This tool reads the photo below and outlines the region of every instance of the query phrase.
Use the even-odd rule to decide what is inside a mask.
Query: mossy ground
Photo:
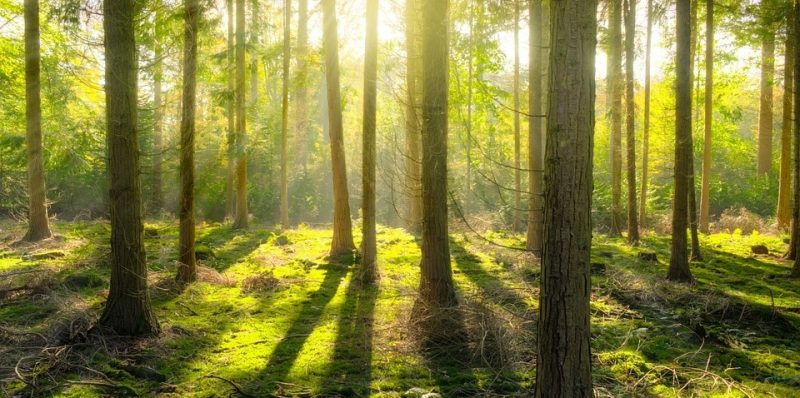
[[[237,232],[222,224],[205,224],[198,227],[198,240],[204,249],[200,280],[181,292],[174,285],[177,231],[172,224],[157,222],[145,226],[153,303],[162,328],[161,336],[131,341],[86,334],[86,328],[99,313],[107,292],[109,227],[102,223],[56,223],[57,238],[35,245],[13,244],[24,232],[20,225],[4,223],[0,259],[0,374],[3,395],[76,397],[138,395],[210,397],[247,394],[256,396],[400,396],[413,387],[450,396],[527,396],[535,378],[535,336],[539,270],[536,261],[524,253],[489,245],[470,235],[454,234],[451,239],[452,265],[462,303],[457,325],[467,338],[439,350],[417,344],[423,337],[412,316],[418,277],[419,246],[414,237],[399,229],[379,228],[380,283],[375,287],[362,287],[352,277],[358,258],[326,258],[331,231],[304,227],[283,231],[257,227]],[[664,282],[669,246],[668,238],[648,234],[637,248],[603,236],[595,236],[592,303],[594,374],[597,396],[696,396],[721,397],[766,396],[788,397],[800,395],[800,282],[786,279],[791,265],[775,256],[751,256],[750,245],[765,244],[776,254],[786,249],[781,237],[734,234],[703,236],[704,261],[691,264],[697,282],[691,286]],[[487,238],[508,245],[520,245],[523,237],[491,232]],[[641,251],[657,252],[658,263],[637,259]]]

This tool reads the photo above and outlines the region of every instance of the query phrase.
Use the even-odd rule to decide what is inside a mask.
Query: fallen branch
[[[224,378],[220,376],[212,375],[207,375],[203,378],[208,378],[217,379],[225,382],[235,389],[237,393],[243,397],[248,398],[256,398],[256,396],[248,393],[243,390],[237,383],[231,380]],[[273,396],[272,394],[268,396]]]

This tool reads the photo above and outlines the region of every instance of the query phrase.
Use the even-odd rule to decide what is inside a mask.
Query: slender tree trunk
[[[515,182],[513,231],[521,231],[522,206],[521,195],[522,195],[521,164],[521,145],[520,122],[520,65],[519,42],[520,0],[515,0],[514,5],[514,72],[514,156],[515,165],[514,176]]]
[[[338,39],[335,0],[322,0],[322,6],[324,23],[323,42],[325,57],[325,70],[327,86],[327,96],[333,184],[334,204],[333,237],[330,254],[334,256],[351,253],[355,248],[352,235],[352,224],[349,201],[344,144],[339,75]]]
[[[634,88],[635,78],[634,74],[635,26],[636,0],[625,0],[625,21],[626,29],[625,33],[626,83],[626,138],[627,160],[627,181],[628,187],[627,207],[628,241],[634,244],[639,241],[639,227],[637,215],[636,187],[635,124],[635,107]]]
[[[405,174],[405,184],[407,193],[408,209],[407,219],[408,227],[411,231],[416,232],[421,231],[422,213],[421,186],[421,126],[419,113],[421,88],[419,82],[421,58],[419,54],[420,39],[419,34],[420,27],[418,15],[419,7],[418,0],[406,0],[406,50],[407,54],[406,61],[407,65],[406,80],[407,90],[405,123],[406,139]]]
[[[296,51],[297,66],[298,88],[296,95],[296,103],[301,104],[305,104],[308,96],[307,81],[307,77],[308,73],[307,69],[308,45],[308,0],[299,0],[298,15],[298,25]],[[305,174],[307,170],[307,127],[308,123],[306,110],[304,106],[295,106],[297,122],[295,142],[297,157],[297,163]]]
[[[793,183],[792,218],[790,251],[789,255],[794,262],[791,277],[800,278],[800,256],[796,255],[798,251],[797,247],[800,243],[800,90],[795,89],[793,93],[793,136],[794,140],[793,147],[794,164]],[[800,0],[794,0],[794,15],[793,28],[791,32],[794,35],[795,43],[800,43],[800,6]],[[796,78],[800,78],[800,51],[795,51],[793,63],[793,74]],[[799,87],[800,85],[796,82],[795,87]]]
[[[694,141],[694,130],[692,129],[689,139],[689,151],[687,152],[688,184],[688,217],[689,229],[691,240],[691,253],[690,257],[692,261],[698,261],[702,260],[700,249],[698,233],[698,222],[697,207],[693,143]],[[691,28],[692,30],[690,42],[690,75],[693,83],[692,93],[699,92],[699,79],[695,79],[695,61],[700,59],[696,55],[698,47],[698,8],[699,0],[692,0],[691,7]],[[699,119],[699,107],[693,107],[695,110],[695,118]],[[700,103],[698,98],[696,103]],[[699,69],[699,60],[697,69]]]
[[[248,224],[247,179],[246,137],[245,78],[245,0],[236,0],[236,74],[235,85],[236,131],[235,138],[236,172],[236,197],[235,216],[233,228],[246,228]]]
[[[377,53],[378,31],[378,0],[367,0],[366,9],[366,33],[364,77],[363,132],[363,162],[362,166],[363,184],[363,215],[362,262],[358,278],[364,283],[372,283],[377,277],[376,218],[376,112],[377,88]]]
[[[622,0],[609,0],[610,6],[609,29],[609,54],[607,78],[607,88],[611,107],[610,112],[611,121],[610,125],[611,129],[610,135],[611,141],[611,177],[612,181],[611,230],[611,236],[621,236],[621,180],[622,158],[622,116],[621,112],[622,80],[621,76],[622,44],[621,26],[622,22]]]
[[[457,305],[450,261],[447,210],[447,158],[449,41],[448,34],[448,15],[449,1],[424,1],[422,15],[423,111],[422,196],[423,206],[421,275],[420,284],[420,294],[423,301],[428,305],[435,308],[445,308]]]
[[[162,173],[163,159],[162,155],[163,147],[163,88],[162,84],[163,74],[163,49],[161,41],[163,33],[158,25],[161,20],[160,13],[157,9],[155,19],[156,23],[154,43],[154,56],[155,60],[154,69],[154,85],[153,89],[154,93],[153,118],[154,119],[153,130],[153,153],[152,174],[153,182],[151,204],[151,214],[159,216],[163,208],[163,190]],[[158,6],[162,6],[159,2]]]
[[[180,210],[180,242],[177,281],[181,284],[187,284],[197,279],[197,270],[195,254],[195,223],[194,188],[194,152],[195,128],[197,50],[197,40],[199,7],[198,0],[184,0],[185,16],[184,37],[183,100],[181,130],[181,150],[180,167],[181,187]]]
[[[227,164],[226,187],[226,203],[225,212],[226,218],[232,219],[235,217],[236,207],[235,181],[236,177],[236,156],[235,143],[236,139],[235,112],[235,64],[234,27],[234,5],[233,0],[226,0],[227,12],[227,72],[226,76],[228,92],[228,97],[226,101],[228,127],[226,141]]]
[[[770,174],[772,163],[773,93],[774,63],[775,38],[774,32],[770,31],[764,35],[762,40],[761,85],[758,136],[758,147],[757,172],[759,176],[765,176]]]
[[[110,328],[120,335],[143,335],[158,334],[159,326],[152,310],[147,284],[147,272],[146,257],[143,242],[142,204],[138,140],[136,124],[137,102],[137,73],[136,48],[134,28],[134,0],[104,0],[104,25],[107,136],[110,185],[111,255],[111,277],[109,293],[99,324]]]
[[[792,126],[792,105],[793,81],[794,77],[793,70],[794,66],[795,38],[792,30],[796,16],[791,12],[787,19],[787,38],[785,46],[784,86],[783,97],[783,114],[781,138],[781,149],[778,204],[777,209],[777,219],[779,229],[785,231],[789,229],[791,218],[790,204],[791,188],[791,148]]]
[[[47,213],[42,148],[41,113],[40,84],[39,5],[38,0],[25,0],[24,5],[25,40],[26,113],[26,137],[29,201],[28,224],[28,230],[23,240],[28,241],[38,241],[52,236],[49,226]]]
[[[565,0],[551,3],[552,45],[550,76],[550,98],[547,122],[547,160],[545,168],[544,211],[544,243],[542,257],[542,283],[540,293],[540,314],[538,326],[538,359],[535,397],[592,397],[590,330],[590,282],[589,267],[592,233],[591,211],[595,86],[596,0]]]
[[[292,0],[284,0],[284,16],[283,71],[282,102],[282,119],[281,142],[281,157],[280,205],[280,217],[281,223],[285,229],[290,226],[289,217],[288,172],[288,135],[289,113],[289,93],[290,71],[291,43],[291,34],[290,30],[291,18],[291,4]],[[305,105],[301,103],[301,107]]]
[[[464,211],[469,213],[471,201],[473,195],[472,186],[472,143],[473,137],[472,130],[474,71],[474,30],[475,8],[475,0],[469,0],[469,11],[468,34],[469,36],[467,60],[468,64],[467,87],[467,119],[465,124],[467,136],[466,141],[466,189],[464,205]]]
[[[544,52],[542,48],[542,5],[541,0],[529,0],[530,23],[529,30],[529,121],[528,150],[528,163],[529,173],[528,224],[526,248],[537,256],[541,256],[543,227],[543,207],[542,184],[544,164],[543,159],[543,135],[542,100],[543,96],[542,85],[542,69]]]
[[[653,9],[653,0],[648,0],[647,5],[647,31],[645,55],[645,87],[643,131],[642,140],[641,190],[640,188],[639,214],[639,220],[642,225],[646,227],[646,211],[648,187],[649,149],[650,117],[651,87],[651,63],[652,41]]]
[[[705,87],[704,132],[703,155],[701,191],[699,229],[704,233],[709,233],[710,189],[711,168],[712,156],[712,134],[713,112],[713,87],[714,21],[714,8],[713,0],[706,0],[706,22]]]
[[[671,280],[689,282],[693,280],[689,268],[687,248],[688,206],[689,170],[688,160],[691,152],[692,116],[692,104],[691,49],[691,21],[690,0],[676,0],[676,38],[677,42],[676,59],[676,111],[674,177],[674,187],[671,254],[670,263],[667,279]]]

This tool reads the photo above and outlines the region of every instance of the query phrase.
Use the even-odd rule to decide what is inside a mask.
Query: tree
[[[280,220],[284,228],[289,227],[288,169],[288,135],[289,113],[289,91],[291,48],[291,35],[290,31],[291,17],[291,0],[284,0],[284,25],[283,56],[282,115],[281,141],[280,188]]]
[[[352,235],[352,223],[350,213],[344,145],[339,73],[338,40],[335,0],[322,0],[322,6],[324,23],[323,38],[323,45],[325,56],[325,70],[327,89],[327,98],[333,184],[334,204],[333,236],[330,254],[336,256],[351,253],[355,248]]]
[[[308,0],[299,0],[298,15],[298,26],[296,50],[298,82],[298,89],[295,97],[298,104],[304,104],[308,95],[307,84],[307,64],[306,59],[308,55]],[[304,173],[307,169],[306,142],[307,136],[307,114],[304,106],[299,106],[294,108],[296,109],[296,147],[298,163],[302,168]]]
[[[235,100],[236,125],[235,144],[236,170],[236,198],[234,228],[246,228],[248,224],[247,183],[246,138],[245,81],[245,0],[236,0],[236,38],[235,43],[236,49],[235,53],[236,59]]]
[[[646,213],[648,182],[649,153],[650,115],[651,91],[651,68],[652,36],[652,30],[654,15],[653,0],[647,0],[647,24],[645,58],[645,82],[643,131],[642,138],[642,154],[641,177],[641,185],[638,217],[641,224],[646,226]]]
[[[362,171],[363,179],[363,215],[362,262],[358,278],[364,283],[372,283],[376,278],[377,274],[376,221],[376,113],[377,85],[378,0],[367,0],[366,9],[366,35],[364,67],[363,139]]]
[[[636,189],[635,122],[635,105],[634,90],[635,78],[634,74],[635,26],[636,0],[624,0],[625,6],[625,25],[626,93],[626,138],[627,160],[627,182],[628,186],[627,205],[628,241],[632,243],[638,243],[639,237],[636,198]]]
[[[692,104],[691,49],[690,41],[692,25],[691,21],[690,0],[676,0],[676,39],[677,43],[676,56],[676,111],[674,177],[671,255],[667,279],[675,281],[689,282],[693,279],[689,268],[687,248],[689,169],[688,161],[691,155],[692,113]]]
[[[791,273],[791,277],[796,278],[800,278],[800,257],[797,246],[800,245],[800,90],[795,89],[793,93],[793,114],[794,142],[793,147],[794,163],[793,186],[793,211],[791,245],[791,254],[794,254],[793,259],[793,269]],[[800,0],[794,0],[794,13],[795,17],[792,26],[791,34],[795,36],[795,43],[800,43],[798,36],[800,35]],[[793,62],[793,74],[796,78],[800,78],[800,51],[795,51]],[[795,84],[796,88],[800,84]]]
[[[419,54],[419,32],[420,28],[418,14],[419,7],[418,0],[406,0],[405,16],[406,20],[406,87],[405,138],[406,144],[405,167],[405,184],[407,193],[408,211],[406,217],[408,226],[411,231],[417,232],[421,229],[422,215],[421,185],[421,141],[421,126],[419,113],[421,88],[419,83],[421,58]],[[467,190],[469,190],[469,177],[467,177]],[[467,143],[470,142],[468,129]],[[467,167],[469,174],[469,160]]]
[[[521,227],[521,215],[522,209],[521,196],[522,192],[521,173],[521,148],[520,125],[520,65],[519,40],[520,0],[514,0],[514,85],[513,89],[514,99],[514,178],[515,179],[513,230],[518,232]]]
[[[611,235],[616,236],[621,235],[621,202],[622,136],[622,117],[621,112],[622,80],[621,76],[622,44],[621,26],[622,22],[622,0],[610,0],[609,35],[609,45],[607,81],[608,98],[610,103],[611,131],[611,174],[612,178]]]
[[[25,47],[26,114],[26,138],[29,204],[28,215],[28,230],[23,240],[30,241],[38,241],[52,236],[49,226],[46,204],[46,199],[42,150],[40,75],[40,45],[39,22],[39,0],[24,0]]]
[[[792,107],[793,103],[792,98],[794,74],[793,75],[795,44],[795,36],[792,31],[796,16],[791,10],[787,18],[787,36],[785,44],[783,111],[781,137],[781,150],[779,178],[779,190],[777,210],[777,220],[779,229],[784,230],[788,229],[791,221],[790,202],[791,192],[791,148],[792,126]]]
[[[163,88],[162,84],[163,76],[163,33],[161,27],[161,13],[159,10],[162,4],[157,1],[155,14],[154,41],[154,50],[153,93],[154,97],[153,108],[153,153],[152,174],[153,182],[151,204],[151,214],[159,216],[163,208],[163,184],[162,177],[163,159],[162,155],[163,147]]]
[[[775,44],[775,33],[771,28],[767,27],[762,37],[761,50],[761,77],[758,132],[758,143],[757,172],[759,176],[764,176],[770,173],[772,165],[773,101],[774,60]]]
[[[227,148],[226,201],[226,208],[225,213],[227,218],[233,219],[235,217],[236,207],[235,178],[236,180],[236,148],[235,144],[236,140],[235,93],[235,77],[234,73],[236,66],[234,39],[234,5],[233,0],[226,0],[227,12],[227,71],[226,78],[228,93],[226,101],[227,115],[227,138],[226,142]]]
[[[99,324],[110,328],[120,335],[141,335],[158,334],[159,327],[151,306],[147,283],[147,265],[143,241],[142,204],[137,126],[137,65],[135,53],[136,46],[134,28],[134,0],[104,0],[104,29],[107,137],[108,149],[108,170],[110,178],[111,266],[111,278],[108,296]]]
[[[184,0],[185,16],[184,37],[183,100],[181,126],[181,144],[180,175],[181,179],[179,257],[177,279],[180,284],[187,284],[197,279],[197,269],[195,253],[194,167],[195,116],[196,98],[197,42],[199,5],[197,0]]]
[[[565,0],[552,3],[551,24],[551,36],[550,100],[548,104],[546,162],[544,177],[544,237],[538,332],[538,353],[536,397],[592,397],[590,338],[590,314],[589,303],[591,290],[589,268],[592,233],[591,210],[595,86],[596,0]]]
[[[714,55],[714,7],[713,0],[706,0],[706,23],[705,86],[704,133],[700,209],[699,228],[704,234],[709,232],[710,188],[712,153],[713,96],[713,77]]]
[[[528,211],[528,226],[526,244],[526,249],[537,255],[541,255],[543,226],[543,208],[542,185],[544,163],[543,158],[543,135],[542,128],[543,124],[542,111],[542,62],[544,53],[542,42],[542,5],[541,0],[529,0],[529,7],[529,66],[529,124],[528,147],[529,186]]]
[[[422,198],[423,206],[421,275],[420,284],[420,297],[426,305],[435,308],[446,308],[457,305],[450,261],[447,215],[447,139],[448,117],[448,57],[449,43],[448,32],[449,20],[448,15],[449,1],[424,1],[422,11],[422,89],[423,93],[422,106]]]

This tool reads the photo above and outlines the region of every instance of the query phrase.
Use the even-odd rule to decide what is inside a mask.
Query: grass
[[[57,238],[35,245],[13,245],[24,232],[19,225],[3,223],[0,257],[0,381],[5,396],[87,397],[137,395],[205,397],[248,394],[254,396],[404,396],[413,388],[446,396],[524,396],[532,390],[535,378],[536,324],[539,273],[537,261],[526,254],[494,246],[464,233],[451,236],[452,265],[461,304],[456,327],[468,338],[455,348],[436,349],[418,344],[422,337],[411,316],[418,279],[419,244],[414,237],[399,229],[379,227],[380,285],[362,288],[352,277],[358,258],[327,259],[330,231],[305,227],[282,231],[257,226],[240,233],[223,224],[200,224],[197,238],[204,251],[199,281],[181,292],[174,288],[177,230],[172,224],[156,222],[145,225],[152,300],[163,331],[159,337],[134,340],[104,338],[85,332],[99,314],[107,293],[109,227],[102,223],[56,223]],[[596,235],[593,249],[592,338],[594,381],[597,396],[787,397],[800,395],[800,342],[796,339],[800,318],[800,282],[787,279],[789,264],[775,256],[751,256],[750,245],[765,244],[773,253],[786,249],[780,237],[736,234],[703,235],[704,261],[691,264],[697,281],[692,287],[664,281],[670,240],[648,234],[637,248],[618,240]],[[522,237],[493,231],[485,236],[504,245],[522,245]],[[658,262],[641,261],[637,255],[642,251],[657,253]]]

